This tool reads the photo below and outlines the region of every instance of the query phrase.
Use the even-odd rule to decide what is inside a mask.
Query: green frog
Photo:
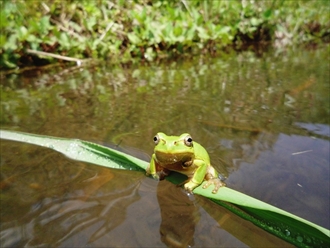
[[[203,146],[193,140],[191,136],[187,133],[182,134],[179,136],[168,136],[160,131],[154,138],[155,146],[151,161],[146,171],[147,175],[151,175],[155,179],[161,180],[171,172],[169,171],[175,171],[187,176],[188,180],[184,182],[184,187],[187,191],[191,192],[205,180],[207,181],[203,188],[206,188],[212,184],[216,185],[211,193],[216,193],[220,187],[225,185],[219,178],[217,171],[211,165],[209,155]]]

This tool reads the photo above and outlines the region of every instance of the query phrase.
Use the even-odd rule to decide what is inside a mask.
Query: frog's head
[[[180,136],[168,136],[162,132],[158,132],[154,138],[155,146],[154,153],[158,161],[162,163],[166,163],[170,164],[180,162],[184,162],[191,161],[194,157],[194,150],[193,141],[191,137],[188,133],[181,134]]]

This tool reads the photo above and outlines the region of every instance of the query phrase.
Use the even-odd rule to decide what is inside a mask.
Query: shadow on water
[[[113,144],[120,149],[148,161],[153,149],[152,137],[159,131],[175,135],[188,132],[209,151],[213,165],[225,177],[228,186],[297,215],[324,227],[330,228],[329,219],[329,142],[330,138],[329,123],[329,74],[326,53],[327,49],[312,51],[275,52],[257,56],[249,52],[226,54],[218,58],[199,58],[189,61],[178,61],[167,64],[154,65],[125,68],[103,65],[57,71],[26,77],[15,75],[7,76],[1,84],[1,129],[14,130],[60,137],[77,138],[103,144]],[[198,247],[231,246],[239,247],[265,245],[283,247],[287,244],[208,200],[197,196],[189,196],[181,189],[166,181],[157,182],[144,176],[141,172],[113,170],[70,160],[61,155],[43,148],[1,140],[1,244],[6,246],[80,246],[95,247],[194,246]]]

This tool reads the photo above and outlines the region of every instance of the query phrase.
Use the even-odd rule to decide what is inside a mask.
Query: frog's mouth
[[[190,153],[185,152],[179,153],[174,153],[176,154],[171,153],[157,152],[155,153],[157,161],[163,164],[170,164],[179,163],[177,162],[183,163],[191,160],[193,155]]]

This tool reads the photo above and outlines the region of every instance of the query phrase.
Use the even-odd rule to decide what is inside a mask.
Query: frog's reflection
[[[193,240],[195,229],[195,225],[199,222],[200,218],[200,214],[198,208],[194,203],[194,200],[190,198],[184,190],[180,190],[173,184],[165,180],[159,182],[157,189],[157,197],[161,212],[162,221],[160,227],[161,241],[165,244],[170,247],[187,247],[195,245]]]

